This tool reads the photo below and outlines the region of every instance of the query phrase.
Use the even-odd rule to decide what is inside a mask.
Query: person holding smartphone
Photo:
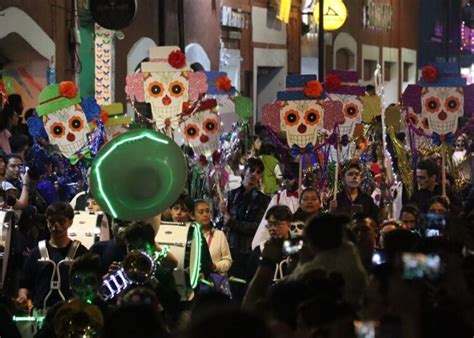
[[[365,193],[359,188],[361,181],[361,167],[359,163],[351,161],[342,168],[342,178],[344,186],[344,189],[338,193],[336,199],[331,201],[330,206],[330,213],[352,217],[358,214],[362,214],[370,217],[375,220],[379,220],[379,209],[374,202],[371,196]]]
[[[265,218],[267,222],[266,227],[270,235],[270,239],[274,238],[278,238],[285,241],[290,239],[290,228],[293,215],[289,207],[285,205],[275,205],[266,212]],[[253,277],[258,267],[262,262],[261,254],[268,240],[259,245],[253,250],[248,268],[248,276],[247,280],[250,281]],[[283,260],[271,262],[267,260],[262,263],[273,264],[275,268],[274,281],[281,279],[287,275],[288,265],[287,254],[284,253]]]

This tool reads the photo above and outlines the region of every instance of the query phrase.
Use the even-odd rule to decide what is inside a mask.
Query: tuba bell
[[[131,221],[145,220],[158,214],[172,205],[184,188],[187,175],[187,167],[185,158],[180,148],[173,140],[166,136],[147,129],[140,129],[127,132],[118,136],[105,145],[99,152],[92,163],[91,180],[91,190],[93,195],[105,212],[116,218]]]

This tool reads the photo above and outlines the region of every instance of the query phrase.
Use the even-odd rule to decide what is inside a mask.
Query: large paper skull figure
[[[192,148],[196,155],[203,155],[207,157],[211,156],[218,148],[220,137],[222,133],[221,120],[216,111],[217,104],[216,100],[210,99],[201,103],[201,104],[197,111],[188,119],[180,124],[180,128],[186,141]]]
[[[453,63],[439,62],[422,68],[422,78],[419,85],[409,85],[402,96],[403,104],[407,110],[411,108],[418,118],[421,116],[421,126],[425,131],[431,131],[433,138],[436,134],[443,137],[440,141],[445,140],[444,136],[455,133],[458,126],[458,119],[466,113],[471,114],[474,110],[474,103],[472,96],[474,89],[472,85],[466,86],[466,80],[460,76],[457,64]]]
[[[176,126],[178,120],[177,116],[182,112],[184,103],[188,100],[188,92],[189,88],[188,81],[188,73],[191,69],[185,60],[179,61],[179,57],[184,57],[178,47],[168,46],[162,47],[154,47],[150,49],[150,62],[144,62],[141,67],[144,77],[145,102],[150,103],[154,120],[155,120],[158,126],[167,126],[171,125]],[[172,63],[173,55],[178,62]]]
[[[177,46],[162,46],[151,48],[149,53],[150,57],[150,61],[141,63],[141,72],[128,74],[126,78],[126,86],[125,90],[132,104],[135,100],[141,102],[146,102],[150,104],[154,121],[158,130],[165,131],[169,134],[178,127],[180,120],[180,115],[186,108],[191,103],[197,100],[201,94],[205,93],[207,89],[206,75],[202,72],[192,72],[190,67],[186,60],[185,54],[181,52]]]
[[[87,144],[87,133],[90,131],[86,116],[80,105],[80,99],[75,84],[69,81],[66,81],[59,84],[51,84],[44,88],[39,97],[39,104],[36,108],[38,114],[42,119],[51,144],[58,146],[61,152],[66,158],[70,158],[74,154],[84,148]]]
[[[189,90],[188,77],[191,69],[184,55],[177,46],[162,46],[158,47],[152,47],[149,52],[150,61],[141,63],[141,73],[127,74],[127,79],[126,92],[131,99],[149,103],[151,107],[153,118],[156,124],[157,129],[176,129],[179,123],[179,116],[183,110],[183,105],[189,100]]]
[[[354,71],[332,70],[325,79],[324,88],[330,100],[341,103],[342,108],[342,112],[344,116],[344,122],[339,125],[339,136],[347,135],[352,138],[356,125],[362,122],[363,103],[361,97],[365,92],[365,88],[358,85],[358,74]]]
[[[454,133],[457,129],[459,117],[463,116],[464,112],[464,97],[463,88],[461,87],[445,88],[447,87],[437,88],[424,87],[422,93],[422,115],[427,117],[429,125],[432,130],[440,135],[445,135],[449,133]]]
[[[288,75],[286,79],[287,90],[282,92],[277,92],[277,99],[280,103],[281,107],[280,116],[281,126],[281,130],[286,132],[287,137],[287,141],[290,146],[296,145],[300,147],[304,147],[309,144],[315,144],[318,131],[322,127],[323,119],[323,110],[322,106],[325,95],[321,84],[317,80],[316,75]]]

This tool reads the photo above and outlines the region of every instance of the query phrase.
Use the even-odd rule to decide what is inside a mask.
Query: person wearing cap
[[[330,213],[352,217],[357,214],[361,214],[372,217],[373,219],[378,220],[379,218],[379,209],[375,204],[371,196],[365,193],[359,188],[361,181],[361,168],[359,163],[350,161],[343,169],[342,172],[344,188],[337,195],[336,199],[331,201],[330,206]]]
[[[229,241],[233,263],[232,267],[230,271],[230,275],[245,279],[247,272],[247,268],[252,250],[251,243],[259,224],[265,213],[270,198],[259,190],[260,181],[263,173],[264,167],[263,163],[260,159],[254,158],[250,158],[246,163],[242,185],[238,188],[230,191],[227,197],[227,205],[225,209],[221,205],[221,210],[224,220],[224,228],[229,229]],[[233,283],[232,295],[238,300],[242,299],[246,288]]]
[[[277,193],[271,200],[265,212],[265,215],[269,209],[276,205],[284,205],[290,208],[290,212],[294,213],[299,209],[298,191],[298,163],[292,163],[284,170],[283,181],[284,189]],[[267,228],[267,221],[265,217],[263,217],[252,240],[252,251],[262,243],[270,239],[270,234]]]

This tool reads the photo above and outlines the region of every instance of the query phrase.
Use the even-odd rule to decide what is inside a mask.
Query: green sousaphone
[[[100,150],[93,162],[90,181],[92,194],[104,211],[116,218],[131,221],[144,220],[158,214],[172,205],[183,191],[187,174],[186,161],[180,148],[173,140],[166,136],[147,129],[140,129],[127,132],[111,140]]]

